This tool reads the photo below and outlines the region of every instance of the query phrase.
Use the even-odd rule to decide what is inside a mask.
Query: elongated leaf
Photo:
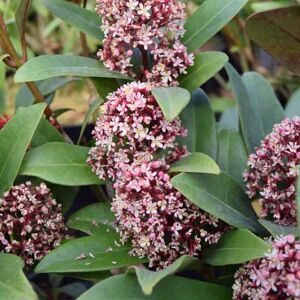
[[[243,177],[242,175],[246,167],[247,161],[247,153],[242,139],[238,131],[227,129],[221,129],[218,133],[218,139],[219,143],[218,152],[218,163],[221,169],[226,172],[232,176],[241,184],[243,184]]]
[[[111,211],[110,205],[106,203],[98,203],[96,204],[92,204],[85,207],[74,213],[69,219],[67,224],[69,228],[77,229],[91,235],[103,232],[102,228],[106,233],[106,229],[113,228],[113,224],[115,219],[114,215]]]
[[[242,77],[244,83],[247,89],[249,97],[251,101],[248,105],[251,105],[256,115],[255,118],[256,122],[260,124],[263,136],[265,136],[271,132],[274,125],[275,124],[279,123],[284,119],[285,115],[284,111],[271,86],[267,80],[261,75],[255,72],[246,72]]]
[[[120,246],[116,245],[119,240],[119,236],[113,229],[111,231],[105,234],[74,239],[63,244],[50,253],[39,263],[35,269],[35,272],[40,273],[58,273],[87,272],[104,271],[131,265],[144,263],[148,260],[128,255],[128,253],[131,249],[129,245]]]
[[[11,187],[19,171],[23,158],[33,136],[43,114],[46,104],[38,104],[22,110],[13,117],[0,132],[0,149],[1,147],[0,156],[0,195]]]
[[[222,115],[218,124],[221,129],[223,128],[226,129],[232,130],[239,131],[239,119],[238,112],[236,107],[232,107],[232,108],[227,109]]]
[[[37,300],[38,298],[27,279],[22,270],[24,266],[22,259],[16,256],[9,254],[0,253],[0,300],[21,300],[19,299],[26,300]]]
[[[294,6],[296,7],[290,7],[266,11],[252,15],[246,23],[246,31],[250,38],[257,44],[263,48],[282,63],[285,66],[297,75],[300,76],[300,41],[299,37],[300,19],[300,7]]]
[[[44,55],[42,56],[36,57],[30,60],[21,67],[16,73],[14,78],[16,82],[20,82],[37,81],[59,76],[68,76],[91,77],[118,78],[129,79],[120,73],[107,70],[100,61],[93,59],[85,57],[69,55]]]
[[[295,236],[299,236],[299,232],[297,227],[295,226],[288,226],[276,224],[270,221],[262,219],[258,219],[259,223],[263,226],[275,237],[283,235],[287,235],[292,234]]]
[[[184,44],[186,45],[189,51],[194,51],[201,47],[205,43],[226,25],[240,10],[247,2],[247,0],[206,0],[198,9],[187,21],[185,26],[186,30],[186,33],[183,39]]]
[[[103,281],[94,286],[77,299],[80,300],[97,300],[101,299],[122,300],[168,300],[166,299],[179,300],[185,299],[192,300],[197,300],[201,299],[210,300],[231,300],[231,289],[218,285],[210,283],[193,280],[175,276],[171,276],[166,278],[161,282],[158,285],[151,296],[144,295],[139,286],[139,284],[135,276],[127,274],[128,275],[122,275],[114,276]]]
[[[75,4],[70,3],[64,0],[43,0],[43,4],[55,15],[67,23],[77,28],[81,31],[101,41],[104,39],[104,35],[100,28],[101,20],[99,16],[95,13],[79,6]]]
[[[159,105],[162,110],[167,121],[171,122],[172,121],[176,118],[187,105],[189,102],[191,97],[189,92],[186,90],[181,88],[175,87],[158,87],[160,88],[156,88],[152,89],[152,93]]]
[[[216,161],[217,155],[217,137],[216,124],[214,115],[209,98],[207,96],[201,89],[197,89],[192,93],[192,97],[190,103],[184,110],[180,116],[184,126],[188,131],[188,135],[186,138],[180,139],[181,143],[182,144],[187,146],[190,152],[198,152],[205,153]]]
[[[195,59],[194,65],[188,69],[186,75],[181,76],[179,80],[180,86],[192,92],[203,84],[211,78],[224,67],[225,64],[228,60],[228,56],[221,52],[217,52],[211,51],[209,52],[203,52],[197,55]]]
[[[79,144],[81,140],[87,126],[92,116],[97,109],[104,101],[101,99],[97,99],[90,105],[89,109],[86,114],[84,121],[81,128],[80,133],[77,144]]]
[[[31,142],[30,144],[32,148],[34,148],[47,143],[54,142],[64,142],[64,138],[53,125],[50,124],[49,121],[44,118],[42,118],[35,132]]]
[[[165,278],[171,275],[181,271],[193,268],[196,268],[200,266],[200,261],[197,259],[190,256],[185,255],[176,260],[173,264],[160,271],[155,272],[139,267],[134,267],[137,277],[139,283],[141,287],[144,294],[147,295],[151,295],[155,286]]]
[[[15,16],[16,22],[20,37],[20,39],[22,42],[25,38],[25,26],[31,4],[31,0],[21,0],[23,1],[19,1],[18,7],[17,7]]]
[[[299,87],[293,94],[291,98],[290,98],[286,107],[286,116],[291,117],[300,116],[300,89]]]
[[[227,265],[244,263],[251,260],[264,257],[264,256],[268,251],[271,248],[270,245],[249,231],[247,230],[242,229],[238,230],[235,230],[224,235],[215,247],[209,249],[206,253],[203,259],[205,263],[215,266],[220,266]]]
[[[2,63],[1,62],[1,58],[6,56],[7,57],[6,55],[2,55],[1,57],[0,55],[0,115],[4,114],[6,110],[5,88],[6,70],[6,65]]]
[[[202,153],[192,153],[171,165],[170,173],[171,172],[180,173],[178,172],[193,173],[199,173],[218,174],[220,173],[220,169],[219,167],[214,160],[207,155]]]
[[[109,93],[111,93],[117,90],[120,86],[120,85],[117,80],[118,79],[108,78],[91,78],[92,81],[97,91],[100,98],[105,99]]]
[[[254,152],[255,147],[259,146],[260,142],[265,136],[260,122],[256,121],[257,113],[254,108],[252,104],[251,100],[246,87],[243,82],[242,79],[235,69],[228,63],[227,63],[225,67],[231,82],[237,102],[241,124],[243,136],[249,153]]]
[[[269,2],[257,3],[253,3],[251,6],[251,7],[255,12],[268,11],[266,10],[276,9],[284,7],[286,7],[290,6],[291,3],[288,1],[277,1],[275,2],[271,1],[267,1]]]
[[[52,183],[68,186],[77,186],[99,184],[103,183],[98,178],[92,171],[86,162],[88,154],[89,148],[64,143],[54,142],[52,143],[48,143],[33,149],[26,154],[19,173],[21,175],[33,176],[38,177]]]
[[[76,80],[73,78],[69,78],[55,77],[47,80],[38,82],[37,85],[42,94],[46,97],[46,101],[49,105],[50,104],[54,98],[51,94],[55,92],[59,89],[63,87],[67,84]],[[33,104],[35,100],[35,98],[29,89],[26,84],[23,84],[20,89],[17,95],[16,96],[16,102],[15,104],[16,110],[20,107],[25,107],[29,106]]]
[[[261,228],[256,220],[256,216],[251,207],[248,199],[242,188],[240,186],[233,178],[225,173],[218,175],[196,174],[181,174],[174,177],[171,181],[175,188],[179,190],[186,198],[205,211],[223,220],[234,227],[241,228],[245,228],[255,232],[260,232]]]

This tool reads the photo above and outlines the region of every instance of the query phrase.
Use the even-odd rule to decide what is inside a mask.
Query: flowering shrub
[[[221,0],[47,0],[37,1],[23,0],[0,3],[0,233],[0,300],[72,299],[85,300],[107,299],[192,300],[200,299],[219,300],[267,300],[300,299],[300,254],[299,233],[300,181],[298,177],[300,160],[300,123],[298,79],[300,54],[297,36],[300,23],[298,1],[286,0],[279,4],[269,1]],[[76,124],[82,123],[80,130],[71,130],[63,121],[65,112],[76,114]],[[290,68],[290,72],[256,49],[252,39]],[[71,98],[69,109],[63,107],[67,98]],[[268,76],[274,87],[258,71]],[[267,10],[275,5],[283,8]]]
[[[236,280],[233,287],[234,293],[233,299],[298,299],[300,296],[300,244],[292,234],[287,236],[279,237],[272,244],[272,249],[264,258],[252,261],[243,266],[235,275]]]
[[[296,117],[293,119],[286,119],[279,124],[275,125],[273,130],[262,142],[261,147],[257,149],[255,154],[251,154],[248,161],[249,169],[244,175],[245,181],[247,182],[248,194],[251,198],[255,197],[259,198],[263,209],[261,213],[261,217],[269,217],[277,223],[285,225],[296,225],[296,183],[298,171],[297,168],[300,162],[300,118]]]
[[[61,211],[61,205],[57,203],[55,199],[53,199],[50,191],[44,183],[34,187],[30,181],[13,187],[0,198],[0,251],[11,253],[21,256],[28,266],[40,261],[47,253],[59,245],[64,235],[66,229],[63,222],[63,217]]]

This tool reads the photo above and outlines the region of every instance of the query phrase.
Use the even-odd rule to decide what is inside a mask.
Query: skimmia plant
[[[300,8],[295,1],[285,1],[274,6],[274,2],[254,3],[252,9],[260,11],[243,22],[249,11],[247,0],[215,0],[193,1],[165,0],[106,0],[84,1],[46,0],[33,1],[23,0],[15,2],[14,35],[5,16],[0,15],[1,66],[9,68],[8,75],[15,71],[14,81],[21,84],[15,102],[15,113],[7,113],[4,96],[0,94],[0,300],[67,299],[91,300],[98,299],[152,299],[269,300],[300,299],[300,183],[298,179],[300,156],[300,94],[297,90],[288,102],[285,96],[299,81],[299,64],[300,50],[299,36]],[[82,47],[82,56],[61,54],[35,55],[27,42],[26,32],[29,15],[36,17],[40,10],[45,14],[50,13],[57,17],[46,30],[60,29],[57,22],[64,22],[80,32],[80,44],[73,47]],[[57,118],[66,110],[52,111],[55,91],[79,78],[84,78],[92,99],[77,141],[72,140]],[[274,91],[271,84],[259,72],[249,71],[249,66],[268,75],[264,68],[257,66],[251,40],[266,50],[291,71],[293,80]],[[231,54],[236,33],[234,23],[241,31],[240,64],[223,52],[203,51],[203,46],[216,35],[227,38]],[[215,103],[205,91],[208,85],[202,85],[214,77],[216,89],[211,94],[217,94],[220,83],[223,92],[234,98],[225,109],[216,109]],[[96,200],[72,205],[79,189],[88,186]],[[91,138],[84,136],[87,124],[94,120]],[[49,280],[40,284],[41,274],[49,274]],[[233,65],[246,71],[241,76]],[[98,44],[94,52],[88,47]]]

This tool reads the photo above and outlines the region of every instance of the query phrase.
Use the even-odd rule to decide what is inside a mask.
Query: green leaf
[[[299,232],[297,227],[295,226],[289,226],[276,224],[270,221],[262,219],[258,219],[259,223],[263,226],[275,237],[283,235],[287,235],[292,234],[295,236],[299,236]]]
[[[284,119],[285,115],[284,111],[281,105],[274,92],[272,87],[268,81],[261,75],[255,72],[246,72],[242,77],[244,83],[246,87],[251,101],[251,102],[248,104],[252,106],[255,113],[255,119],[257,123],[259,123],[262,133],[264,137],[271,132],[274,125],[275,124],[279,123]]]
[[[6,77],[6,65],[3,63],[1,63],[1,56],[0,58],[0,113],[1,115],[5,113],[6,109],[6,99],[5,95],[6,83],[5,85]],[[5,56],[4,54],[2,57]]]
[[[286,115],[287,117],[291,117],[300,116],[300,88],[293,93],[287,104],[286,109]]]
[[[245,228],[255,232],[261,232],[261,228],[256,220],[256,216],[250,205],[249,200],[240,185],[230,176],[223,172],[219,175],[197,174],[180,174],[174,177],[171,181],[175,188],[183,194],[188,199],[200,208],[216,217],[237,228]]]
[[[186,30],[186,33],[183,39],[184,44],[185,44],[190,52],[194,51],[202,46],[228,23],[240,10],[247,2],[247,0],[206,0],[197,10],[192,16],[188,18],[185,26]]]
[[[78,300],[97,300],[101,299],[122,300],[168,300],[166,299],[179,300],[185,299],[192,300],[197,300],[201,299],[210,300],[230,300],[232,297],[231,289],[215,284],[193,280],[175,276],[169,276],[159,283],[151,296],[144,295],[139,286],[139,283],[134,275],[126,274],[128,275],[119,275],[111,277],[95,285],[88,291],[78,298]]]
[[[260,3],[255,3],[251,4],[251,8],[256,12],[266,11],[267,10],[276,9],[284,7],[290,6],[291,3],[288,1],[278,1],[278,0],[275,2],[271,1]]]
[[[42,116],[46,105],[44,104],[36,104],[17,113],[0,131],[0,149],[1,147],[0,156],[0,195],[10,189],[18,173],[24,156]]]
[[[131,249],[130,245],[118,246],[117,244],[119,240],[119,235],[113,230],[109,230],[111,231],[101,235],[97,235],[74,239],[66,242],[51,252],[39,263],[35,269],[35,272],[40,273],[58,273],[87,272],[104,271],[147,262],[147,260],[132,256],[128,254]],[[85,259],[79,259],[80,256]]]
[[[219,143],[218,152],[218,161],[217,159],[218,164],[223,171],[225,171],[232,176],[241,184],[243,184],[243,177],[242,175],[246,167],[247,163],[247,153],[242,139],[240,135],[237,131],[224,128],[218,131],[218,139]]]
[[[97,203],[86,206],[73,214],[68,220],[67,225],[70,228],[76,229],[86,233],[90,235],[101,233],[109,228],[113,228],[113,224],[115,220],[114,214],[112,213],[110,204],[104,203]]]
[[[218,124],[221,129],[223,128],[226,129],[232,130],[239,131],[239,119],[238,112],[236,107],[232,107],[232,108],[227,109],[222,115]]]
[[[196,89],[192,94],[191,100],[189,104],[184,110],[180,116],[183,123],[184,128],[188,129],[188,137],[180,139],[181,144],[186,145],[190,152],[199,152],[204,153],[216,160],[217,156],[217,137],[216,124],[214,115],[209,98],[207,96],[201,89]]]
[[[237,103],[244,141],[245,141],[248,152],[251,153],[255,151],[255,147],[259,146],[261,141],[265,136],[260,122],[256,120],[257,113],[254,108],[249,95],[247,89],[240,76],[234,68],[228,63],[227,63],[225,67],[233,88]]]
[[[187,70],[187,74],[180,77],[179,80],[180,86],[192,92],[203,84],[211,78],[224,67],[225,64],[228,60],[228,56],[221,52],[217,52],[212,51],[208,52],[202,52],[195,57],[194,65]]]
[[[194,269],[200,266],[200,261],[192,256],[184,255],[178,259],[171,265],[162,270],[156,272],[148,270],[144,268],[138,267],[134,267],[138,281],[141,287],[144,294],[147,295],[151,295],[155,286],[165,278],[176,273],[181,271],[186,270]]]
[[[38,82],[37,85],[43,96],[47,97],[46,102],[50,105],[53,99],[54,98],[52,94],[69,83],[75,81],[75,79],[73,78],[69,78],[55,77],[47,80]],[[27,107],[33,104],[35,100],[35,98],[29,89],[26,84],[22,84],[22,85],[16,96],[16,102],[15,104],[16,110],[20,107]]]
[[[247,230],[241,229],[239,230],[235,230],[228,233],[223,236],[215,247],[210,248],[206,253],[203,258],[204,262],[214,266],[220,266],[244,263],[251,260],[264,257],[266,253],[271,249],[270,245],[249,231]]]
[[[101,99],[97,99],[91,104],[87,112],[83,123],[81,128],[80,133],[77,144],[79,144],[81,140],[85,130],[87,126],[89,121],[97,109],[104,101]]]
[[[100,17],[95,13],[79,6],[80,5],[73,4],[63,0],[43,0],[43,3],[53,14],[61,19],[68,24],[73,26],[83,32],[101,41],[104,39],[104,35],[101,29],[100,30],[101,21]]]
[[[171,165],[171,168],[169,172],[177,173],[181,172],[190,173],[199,173],[218,174],[220,173],[220,169],[219,167],[214,160],[207,155],[202,153],[192,153]]]
[[[110,78],[91,78],[92,81],[97,91],[100,98],[105,99],[109,93],[111,93],[117,90],[120,86],[120,85],[116,79]]]
[[[285,66],[297,75],[300,76],[300,66],[299,62],[300,52],[300,45],[299,32],[298,28],[300,27],[300,7],[294,6],[295,7],[290,7],[266,11],[252,15],[247,21],[245,29],[250,38],[256,43],[281,62]]]
[[[15,82],[21,82],[36,81],[50,78],[60,76],[76,76],[83,77],[118,78],[129,79],[129,78],[117,72],[107,70],[101,62],[97,60],[85,57],[69,55],[44,55],[33,58],[26,63],[20,68],[18,70],[15,75]]]
[[[189,102],[191,97],[190,93],[186,90],[182,88],[174,87],[158,87],[160,88],[156,88],[152,89],[152,93],[159,105],[167,121],[171,122],[172,121],[176,118],[187,105]]]
[[[44,118],[41,118],[40,122],[35,132],[31,142],[30,144],[32,148],[34,148],[47,143],[54,142],[64,142],[64,138],[54,126],[49,123],[49,121]]]
[[[90,166],[88,166],[86,162],[88,155],[89,148],[64,143],[52,142],[53,143],[48,143],[33,149],[26,154],[19,173],[21,175],[34,176],[55,184],[70,186],[94,185],[103,183],[92,171]]]
[[[21,42],[25,40],[25,33],[26,19],[27,19],[31,4],[31,0],[22,0],[21,2],[20,0],[16,10],[15,17],[16,22],[20,37],[20,40]]]
[[[37,300],[38,298],[27,279],[22,270],[24,266],[22,259],[16,256],[9,254],[0,253],[0,267],[1,265],[0,274],[0,300],[21,300],[19,299],[26,300]]]

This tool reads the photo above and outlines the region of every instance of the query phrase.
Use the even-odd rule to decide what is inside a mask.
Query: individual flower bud
[[[93,133],[97,145],[91,149],[88,162],[92,167],[95,173],[102,179],[115,179],[117,171],[120,163],[129,163],[134,160],[137,160],[139,155],[143,152],[148,156],[158,151],[176,147],[175,139],[179,136],[184,136],[187,132],[182,128],[181,121],[177,118],[171,122],[165,120],[163,113],[151,92],[151,85],[146,83],[134,82],[123,86],[114,93],[109,95],[105,104],[103,113],[99,117]]]
[[[249,169],[244,174],[244,178],[247,184],[248,194],[251,198],[258,198],[262,206],[261,217],[270,219],[279,224],[286,225],[296,225],[296,184],[298,173],[298,169],[300,162],[300,118],[296,117],[292,119],[286,119],[274,126],[273,130],[262,142],[260,147],[256,149],[256,153],[250,155],[248,162]]]
[[[119,171],[124,175],[119,174],[118,178],[114,185],[116,193],[112,203],[112,209],[116,216],[116,224],[121,236],[121,240],[123,243],[131,241],[133,248],[130,254],[135,256],[144,257],[148,257],[150,268],[160,269],[166,267],[172,263],[178,258],[184,254],[199,257],[203,252],[210,245],[216,244],[224,233],[229,230],[229,226],[222,221],[211,215],[203,211],[188,200],[172,186],[168,172],[173,159],[178,157],[180,152],[177,150],[176,154],[171,154],[165,159],[156,160],[152,161],[146,160],[142,162],[124,165],[124,169]]]
[[[2,129],[10,119],[11,118],[7,115],[5,114],[1,117],[0,118],[0,129]]]
[[[292,234],[287,236],[279,237],[272,243],[272,250],[266,254],[264,258],[255,260],[248,263],[241,267],[235,275],[235,282],[233,286],[234,295],[233,296],[233,300],[258,300],[262,299],[267,300],[291,300],[300,299],[300,244]]]
[[[39,261],[51,250],[59,245],[65,233],[66,229],[63,220],[63,216],[61,212],[61,205],[56,202],[47,186],[43,182],[38,186],[33,186],[31,182],[27,182],[13,187],[0,198],[0,252],[5,252],[14,254],[22,257],[28,267]]]

